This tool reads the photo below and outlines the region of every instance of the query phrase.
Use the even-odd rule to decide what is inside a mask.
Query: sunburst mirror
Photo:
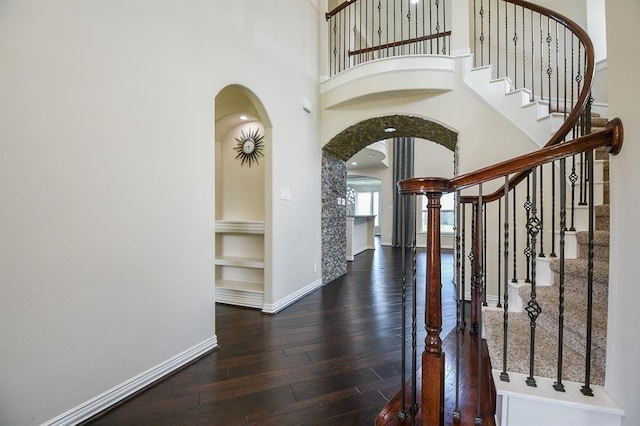
[[[258,159],[264,156],[263,152],[264,144],[263,140],[265,135],[260,135],[259,129],[252,130],[250,127],[246,133],[242,129],[240,138],[235,138],[237,142],[236,146],[234,148],[237,152],[236,159],[241,158],[241,167],[246,161],[250,168],[253,162],[259,164]]]

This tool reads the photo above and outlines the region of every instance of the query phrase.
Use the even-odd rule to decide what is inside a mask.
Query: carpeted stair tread
[[[526,313],[517,314],[509,313],[507,370],[529,375],[529,366],[530,321]],[[557,353],[558,347],[556,334],[542,328],[537,328],[534,365],[534,376],[557,378]],[[503,323],[503,310],[484,310],[483,315],[484,328],[493,368],[502,371]],[[578,382],[583,382],[585,369],[584,354],[578,352],[565,340],[563,347],[563,380]],[[594,363],[591,372],[591,383],[603,385],[604,381],[604,371]]]
[[[609,262],[609,231],[603,230],[595,230],[593,235],[594,255],[594,260],[605,262]],[[578,258],[588,258],[589,240],[589,231],[579,231],[575,233],[578,246]]]
[[[591,120],[591,125],[592,133],[594,128],[605,128],[608,123],[608,119],[604,117],[592,117]]]
[[[610,215],[609,204],[603,204],[595,206],[595,229],[598,230],[609,231],[610,227]]]
[[[565,259],[565,276],[571,276],[583,280],[584,285],[586,285],[588,272],[588,259],[578,258],[580,259]],[[608,262],[594,261],[593,266],[593,271],[594,283],[603,284],[607,290],[609,277],[609,271]],[[549,264],[550,268],[554,274],[554,275],[559,273],[560,265],[560,259],[553,259]],[[556,276],[553,282],[557,282]]]
[[[585,353],[586,349],[587,293],[586,288],[579,294],[565,292],[564,303],[564,340],[581,353]],[[598,297],[594,296],[592,311],[592,355],[593,363],[604,369],[606,356],[606,344],[607,334],[606,325],[607,321],[608,301],[607,297]],[[559,289],[555,285],[550,287],[541,287],[537,292],[537,299],[542,311],[537,321],[538,327],[543,328],[557,335],[559,322]]]

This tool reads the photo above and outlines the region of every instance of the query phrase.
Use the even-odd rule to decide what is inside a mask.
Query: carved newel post
[[[445,355],[442,351],[442,341],[440,335],[442,328],[442,302],[440,224],[440,199],[442,194],[448,190],[449,180],[445,178],[416,178],[399,182],[398,186],[401,194],[422,194],[427,196],[428,202],[427,206],[428,212],[426,282],[425,327],[427,334],[425,341],[425,347],[422,357],[422,386],[421,415],[422,425],[444,425],[444,385]]]

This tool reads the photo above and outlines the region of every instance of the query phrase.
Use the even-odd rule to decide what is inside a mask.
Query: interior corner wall
[[[340,199],[346,199],[346,178],[347,174],[345,161],[324,152],[322,159],[322,276],[323,284],[329,283],[347,272],[346,247],[346,207],[338,204]]]
[[[629,40],[640,41],[640,3],[636,0],[615,0],[606,2],[607,22],[609,89],[609,117],[620,117],[624,125],[624,143],[620,154],[610,157],[610,222],[609,307],[605,388],[625,411],[623,426],[640,425],[640,405],[638,401],[638,384],[640,380],[640,366],[637,355],[640,351],[640,336],[635,325],[638,320],[638,301],[640,297],[637,257],[640,226],[637,213],[640,209],[640,200],[637,187],[640,180],[640,168],[637,163],[640,156],[640,122],[638,118],[638,100],[640,96],[640,87],[637,83],[637,71],[640,67],[640,55],[637,49],[629,49]]]

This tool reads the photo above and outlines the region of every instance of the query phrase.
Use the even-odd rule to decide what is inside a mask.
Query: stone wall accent
[[[347,270],[346,251],[346,207],[338,205],[337,198],[346,198],[346,181],[347,171],[345,161],[323,151],[322,164],[322,270],[323,285],[345,274]]]
[[[446,127],[441,124],[419,117],[403,115],[390,115],[367,119],[347,128],[334,137],[324,146],[323,151],[345,161],[370,144],[374,142],[391,138],[410,137],[428,140],[440,144],[454,152],[457,141],[457,132]],[[392,127],[397,130],[390,134],[383,130],[388,127]]]

